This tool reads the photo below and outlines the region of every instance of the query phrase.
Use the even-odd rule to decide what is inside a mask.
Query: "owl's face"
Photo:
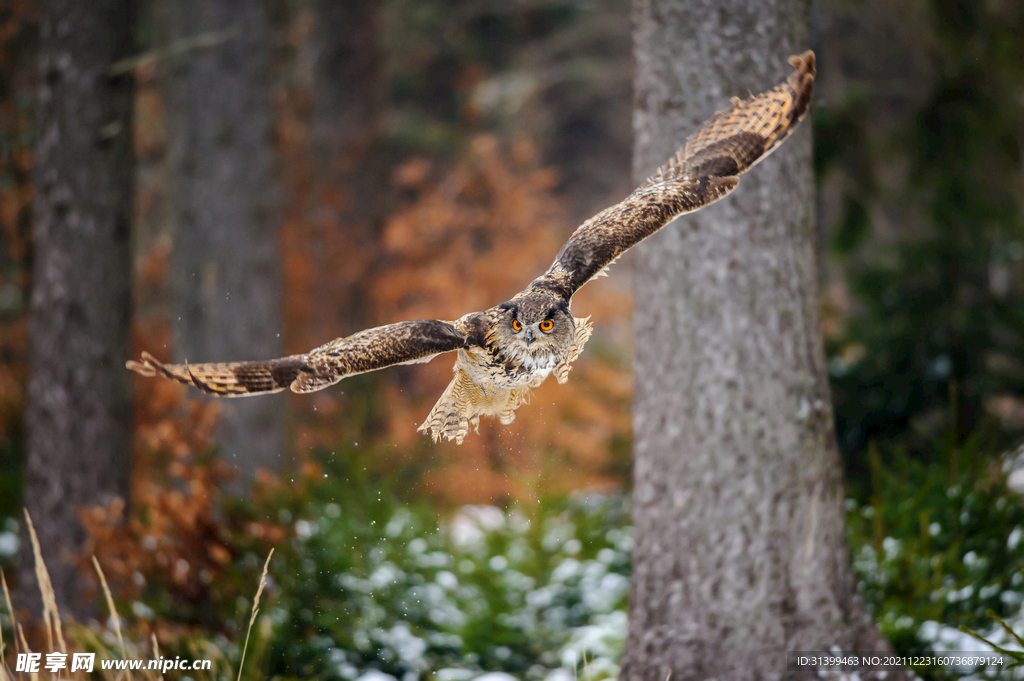
[[[529,296],[504,303],[498,306],[501,315],[497,330],[505,355],[523,357],[539,357],[557,354],[570,346],[573,340],[575,331],[574,321],[566,303],[562,300],[547,296]]]

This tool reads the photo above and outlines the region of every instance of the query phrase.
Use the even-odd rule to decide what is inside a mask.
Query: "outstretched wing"
[[[126,366],[137,373],[147,376],[161,376],[189,385],[193,385],[207,393],[225,397],[233,397],[280,392],[288,388],[295,392],[310,392],[324,388],[346,377],[396,365],[428,361],[438,354],[464,347],[467,343],[467,335],[455,327],[457,323],[435,320],[419,320],[392,324],[374,328],[332,341],[306,354],[265,361],[193,364],[163,364],[147,353],[142,353],[141,362],[129,361]]]
[[[725,196],[739,184],[739,175],[749,169],[779,145],[796,127],[809,109],[815,72],[815,59],[812,50],[802,55],[790,57],[789,62],[795,69],[786,81],[771,90],[742,101],[734,97],[731,107],[719,112],[688,139],[683,148],[622,202],[603,211],[580,226],[561,249],[549,270],[531,283],[531,289],[543,288],[556,291],[567,300],[588,281],[599,274],[626,250],[652,234],[681,214],[699,209]]]

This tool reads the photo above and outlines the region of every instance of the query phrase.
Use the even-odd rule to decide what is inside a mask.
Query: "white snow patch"
[[[492,506],[479,505],[477,506],[466,506],[459,510],[452,519],[450,525],[451,538],[457,546],[465,548],[477,545],[483,538],[486,532],[493,531],[503,528],[506,524],[505,514],[499,509]]]
[[[356,681],[397,681],[397,678],[388,674],[376,670],[372,670],[357,678]]]
[[[447,668],[436,671],[433,676],[435,681],[468,681],[473,677],[476,672],[467,669]]]
[[[475,677],[473,681],[518,681],[515,677],[503,672],[491,672]]]

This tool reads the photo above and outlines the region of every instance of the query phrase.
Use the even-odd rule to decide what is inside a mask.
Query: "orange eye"
[[[521,331],[523,327],[519,320],[515,319],[512,323],[512,327],[516,332]]]
[[[550,332],[553,328],[553,324],[552,320],[546,320],[540,323],[540,329],[545,332]]]

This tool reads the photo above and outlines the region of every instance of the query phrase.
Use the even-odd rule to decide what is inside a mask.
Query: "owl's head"
[[[575,325],[567,303],[564,299],[544,293],[538,293],[515,298],[498,306],[500,316],[498,328],[502,345],[505,349],[520,357],[550,355],[567,348],[571,345],[575,332]]]

